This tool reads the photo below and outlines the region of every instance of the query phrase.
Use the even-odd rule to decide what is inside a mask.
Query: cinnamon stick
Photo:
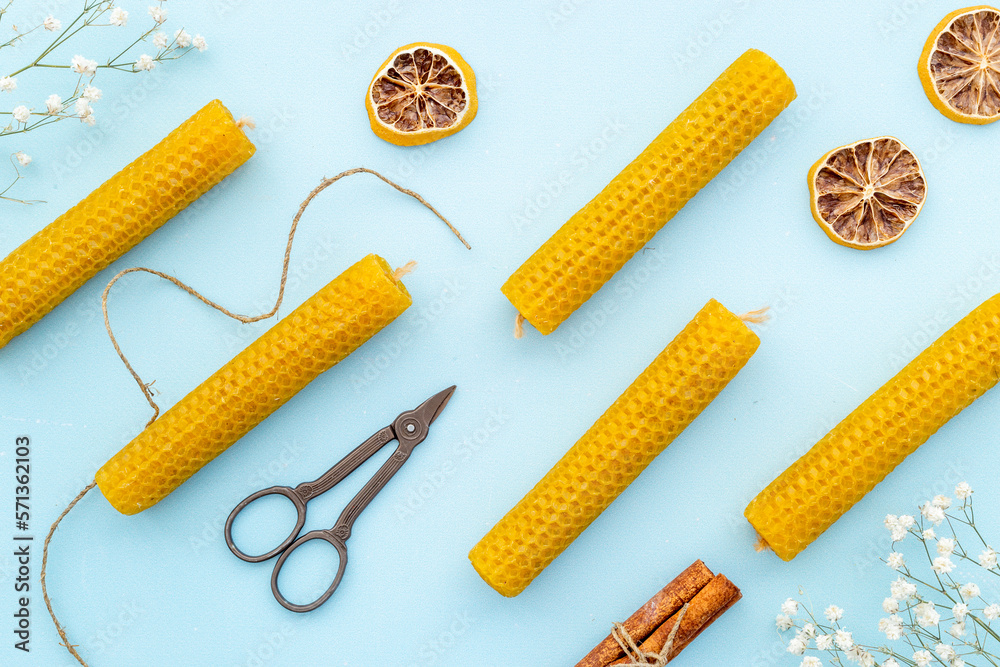
[[[668,662],[674,658],[702,632],[742,597],[740,590],[723,575],[718,575],[700,590],[690,602],[674,640],[673,646],[667,657]],[[662,651],[679,616],[676,612],[647,637],[640,645],[640,650],[645,653],[658,653]],[[629,664],[629,658],[623,658],[609,664],[614,665]]]
[[[625,621],[622,625],[636,643],[640,643],[681,609],[685,603],[691,602],[696,596],[713,578],[713,574],[699,559],[686,569]],[[620,646],[612,636],[608,636],[580,661],[575,667],[604,667],[624,654]]]

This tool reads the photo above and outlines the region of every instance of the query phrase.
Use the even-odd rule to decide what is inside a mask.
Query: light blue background
[[[0,557],[0,663],[75,665],[58,643],[37,588],[41,541],[50,523],[103,462],[142,429],[150,411],[103,333],[98,297],[108,278],[121,268],[142,264],[176,275],[237,312],[257,314],[273,304],[288,225],[298,204],[321,177],[364,164],[422,193],[460,228],[474,247],[468,252],[423,207],[367,176],[355,176],[324,193],[303,217],[292,260],[294,275],[283,315],[364,254],[378,252],[394,264],[421,262],[406,282],[415,303],[399,320],[310,387],[162,503],[137,517],[121,517],[94,491],[68,516],[52,545],[50,582],[57,611],[91,665],[569,665],[697,557],[741,586],[746,598],[686,651],[676,665],[793,665],[773,632],[778,603],[804,586],[820,609],[833,601],[848,609],[848,626],[871,644],[890,573],[876,559],[889,549],[881,519],[966,479],[978,489],[980,512],[996,535],[997,393],[990,393],[952,422],[792,564],[752,551],[754,536],[741,511],[758,491],[933,338],[1000,287],[996,176],[997,126],[962,126],[945,119],[927,102],[915,73],[917,57],[930,28],[955,5],[926,1],[811,3],[745,0],[693,3],[471,2],[267,3],[256,0],[214,0],[202,3],[168,2],[170,32],[181,26],[205,34],[211,47],[143,77],[102,73],[98,129],[70,122],[1,145],[35,157],[16,193],[49,202],[28,208],[0,203],[0,256],[16,247],[212,98],[256,119],[258,153],[249,163],[0,352],[0,506],[12,504],[14,437],[33,439],[33,653],[12,650],[13,560]],[[498,288],[511,271],[626,164],[736,57],[750,46],[765,50],[785,68],[800,92],[794,104],[602,291],[552,336],[511,337],[514,312]],[[527,491],[702,306],[713,296],[735,312],[771,305],[759,352],[706,412],[520,597],[505,600],[482,582],[467,562],[467,550]],[[346,578],[333,599],[319,611],[300,617],[278,607],[267,588],[271,565],[246,565],[229,554],[219,530],[232,505],[261,486],[311,480],[389,419],[452,382],[460,388],[428,439],[355,526]],[[809,166],[831,147],[882,134],[896,134],[921,157],[929,185],[928,203],[904,239],[867,254],[833,245],[811,219],[804,177]],[[270,325],[240,326],[150,276],[124,281],[111,296],[111,313],[122,347],[168,408]],[[372,135],[362,104],[374,68],[396,47],[419,39],[451,44],[476,68],[480,115],[458,135],[423,148],[395,148]],[[311,509],[308,527],[327,527],[374,469],[370,465]],[[1,101],[40,104],[64,74],[44,72]],[[79,49],[102,58],[126,35],[105,30]],[[132,36],[146,20],[144,3],[129,2]],[[12,516],[3,514],[0,535],[11,535]],[[79,1],[55,3],[67,18]]]

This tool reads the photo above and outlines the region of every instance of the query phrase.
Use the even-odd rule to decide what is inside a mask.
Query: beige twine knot
[[[633,639],[623,624],[617,622],[613,623],[611,634],[618,644],[630,662],[622,663],[623,667],[662,667],[669,662],[669,657],[674,645],[675,638],[690,604],[686,602],[679,612],[677,620],[672,629],[662,650],[658,653],[642,651]]]
[[[255,130],[256,128],[256,124],[253,118],[249,116],[244,115],[239,118],[235,123],[238,128],[242,129]]]
[[[757,310],[753,310],[738,316],[743,321],[749,323],[760,324],[770,319],[770,312],[769,314],[770,307],[766,306]]]

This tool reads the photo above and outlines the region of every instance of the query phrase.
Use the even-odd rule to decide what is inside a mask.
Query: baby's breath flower
[[[965,622],[954,622],[948,629],[949,634],[956,638],[960,638],[966,634],[966,626]]]
[[[161,50],[166,48],[168,44],[168,39],[166,33],[161,31],[154,34],[152,42],[153,46]]]
[[[896,614],[899,610],[899,604],[897,600],[893,598],[885,598],[882,604],[883,612],[890,614]]]
[[[853,646],[845,652],[848,660],[859,663],[863,667],[874,667],[875,663],[874,657],[860,646]]]
[[[174,38],[176,42],[179,47],[184,48],[190,47],[192,43],[192,39],[191,35],[182,28],[175,32]]]
[[[901,520],[901,518],[894,515],[887,515],[883,523],[890,532],[892,541],[894,542],[898,542],[904,539],[907,533],[909,526],[905,526]]]
[[[905,566],[905,561],[901,553],[896,552],[892,552],[887,556],[886,562],[889,567],[894,570],[899,570],[900,568]]]
[[[155,68],[156,64],[155,60],[147,54],[143,54],[134,64],[133,67],[135,71],[151,71]]]
[[[983,609],[983,614],[989,621],[995,620],[1000,617],[1000,605],[996,604],[991,604]]]
[[[776,618],[776,627],[781,631],[786,631],[790,629],[794,624],[791,618],[787,615],[783,614],[779,614]]]
[[[82,117],[88,115],[92,113],[92,109],[89,102],[86,98],[81,97],[76,100],[74,105],[76,114]]]
[[[956,657],[957,654],[952,646],[947,644],[940,643],[936,645],[934,651],[939,657],[945,660],[950,660]]]
[[[881,667],[900,667],[898,662],[894,658],[889,658],[882,663]]]
[[[962,596],[967,599],[980,597],[981,591],[977,583],[970,582],[965,584],[959,589]]]
[[[919,625],[924,628],[937,626],[940,620],[940,615],[937,611],[934,604],[929,602],[925,602],[918,605],[914,608],[916,620]]]
[[[97,101],[101,99],[103,94],[101,90],[89,84],[84,90],[81,97],[91,102]]]
[[[30,117],[30,111],[27,107],[23,105],[19,105],[13,109],[12,113],[13,119],[19,123],[27,123]]]
[[[54,32],[60,30],[62,26],[61,21],[50,15],[43,22],[43,26],[46,31]]]
[[[910,515],[900,515],[898,520],[900,525],[905,529],[908,530],[915,524],[915,518]]]
[[[56,94],[51,94],[45,101],[47,113],[51,115],[58,114],[62,109],[62,100],[60,96]]]
[[[934,559],[932,565],[932,569],[939,574],[948,574],[954,570],[955,566],[952,560],[946,556],[941,556]]]
[[[802,656],[807,648],[807,643],[802,639],[798,637],[794,637],[789,643],[787,647],[788,652],[794,655]]]
[[[888,640],[896,640],[901,638],[903,634],[902,625],[902,618],[894,614],[887,618],[880,619],[878,626],[879,631],[885,633]]]
[[[816,636],[816,627],[811,623],[806,623],[801,629],[797,635],[807,639],[810,639]]]
[[[167,19],[167,10],[166,10],[159,6],[149,6],[148,11],[149,15],[153,18],[154,22],[159,25],[164,23]]]
[[[937,554],[944,556],[949,556],[953,554],[955,550],[956,544],[954,538],[940,538],[937,543]]]
[[[844,614],[844,610],[835,605],[829,605],[824,612],[825,616],[830,623],[834,623],[842,619]]]
[[[120,7],[116,7],[112,12],[108,21],[114,26],[123,27],[127,25],[129,15],[127,11]]]
[[[192,46],[200,52],[205,52],[208,47],[205,38],[199,34],[194,37],[192,41]]]
[[[86,58],[80,55],[75,55],[72,59],[71,64],[72,70],[77,73],[83,75],[88,75],[93,76],[96,72],[97,66],[97,62]]]
[[[914,653],[913,658],[912,658],[917,667],[927,667],[933,659],[933,656],[926,650],[921,650]]]
[[[956,486],[955,490],[955,494],[957,498],[961,500],[965,500],[969,498],[973,493],[971,486],[966,482],[961,482]]]
[[[31,163],[32,159],[30,156],[20,151],[19,151],[14,155],[21,166],[26,166]]]
[[[951,667],[965,667],[965,660],[960,657],[954,657],[951,662]]]
[[[989,569],[996,567],[997,563],[997,552],[989,546],[988,548],[981,553],[978,557],[979,564],[984,568]]]
[[[799,667],[822,667],[822,663],[818,657],[812,656],[808,656],[803,659]]]
[[[833,635],[818,635],[816,638],[816,646],[818,650],[822,650],[824,651],[832,649],[834,644],[834,639]]]
[[[905,580],[900,577],[892,583],[890,587],[891,591],[891,597],[896,600],[900,601],[912,598],[916,595],[917,589],[915,585]]]
[[[834,636],[834,642],[840,650],[847,651],[851,649],[854,645],[852,634],[844,629],[838,629]]]
[[[936,535],[933,529],[929,528],[924,530],[923,529],[921,536],[923,540],[936,540]]]
[[[949,509],[953,501],[946,496],[942,495],[936,495],[932,500],[932,505],[939,508],[943,510]]]
[[[797,602],[792,598],[787,598],[785,602],[782,603],[781,608],[782,613],[789,616],[793,616],[797,614],[799,607]]]
[[[85,124],[92,127],[96,124],[96,119],[95,115],[91,111],[91,113],[79,119]]]
[[[932,504],[932,501],[927,501],[921,508],[921,514],[935,525],[939,525],[944,521],[945,515],[943,509]]]
[[[14,91],[17,87],[17,81],[15,77],[5,76],[0,79],[0,91],[9,92]]]

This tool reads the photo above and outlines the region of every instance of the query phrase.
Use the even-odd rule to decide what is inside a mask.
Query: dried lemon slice
[[[991,123],[1000,118],[1000,11],[987,5],[957,10],[947,15],[932,31],[921,54],[918,71],[925,92],[932,104],[947,117],[957,122],[977,124]]]
[[[815,219],[830,238],[838,244],[859,249],[871,249],[892,243],[903,234],[920,212],[926,197],[926,182],[918,158],[896,137],[885,136],[856,142],[827,152],[810,170],[808,178],[812,211]]]
[[[415,43],[397,49],[382,65],[371,82],[366,99],[366,105],[372,129],[376,135],[396,145],[407,146],[425,144],[456,133],[470,123],[476,115],[478,105],[474,71],[455,50],[447,46],[428,43]]]

